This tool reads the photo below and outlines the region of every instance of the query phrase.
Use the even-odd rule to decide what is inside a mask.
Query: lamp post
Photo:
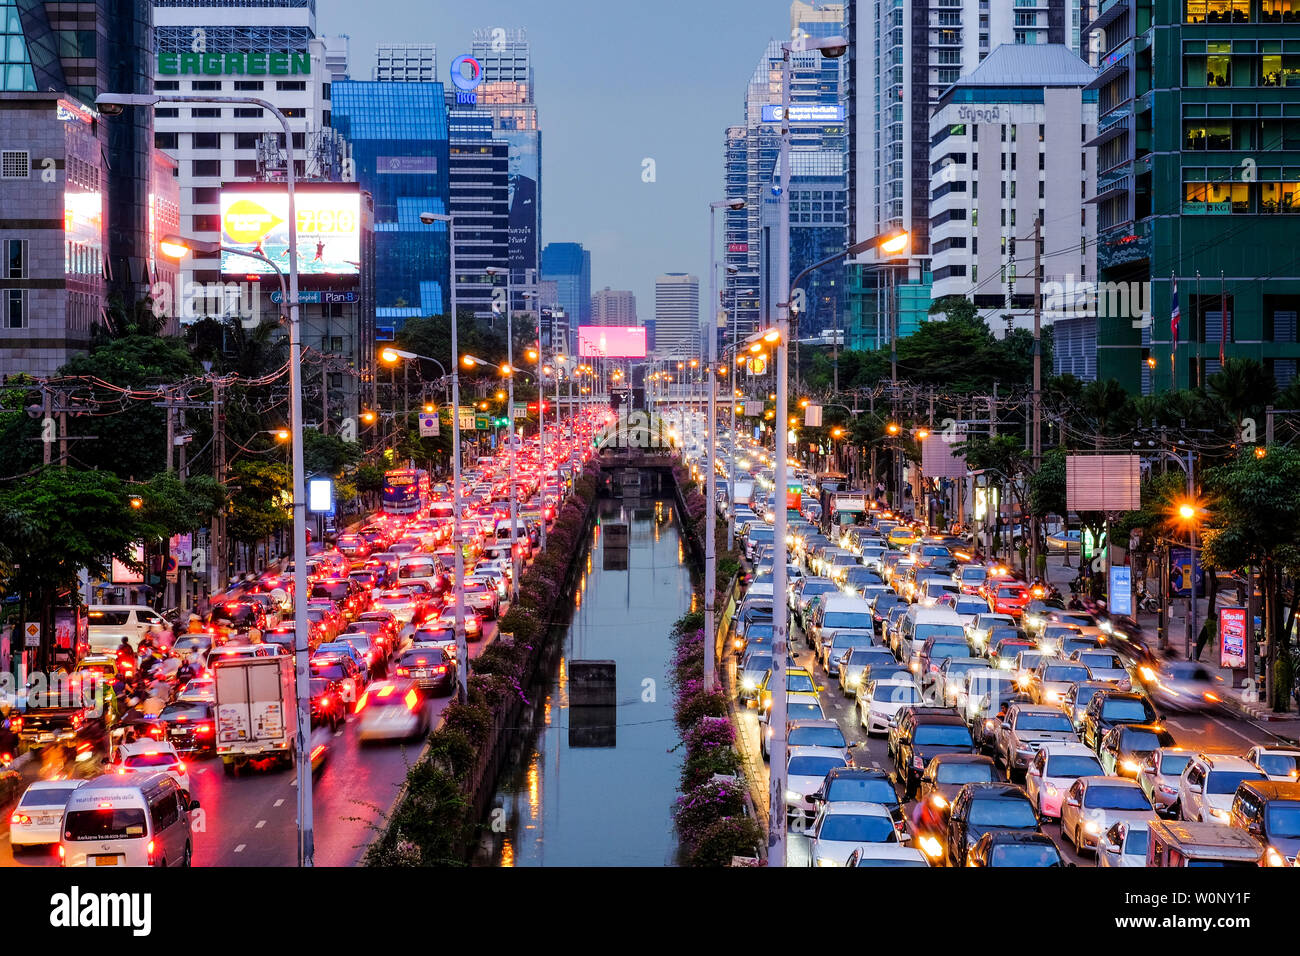
[[[710,317],[708,328],[707,424],[706,429],[709,450],[706,483],[705,630],[704,682],[706,691],[711,691],[715,682],[716,660],[716,620],[715,616],[716,594],[716,465],[717,443],[716,384],[718,313],[716,245],[715,223],[717,210],[721,208],[736,210],[744,208],[746,202],[739,198],[711,202],[709,219],[710,285]]]
[[[514,374],[509,374],[507,385],[508,396],[507,427],[508,455],[508,484],[510,499],[510,541],[512,560],[511,598],[516,600],[518,593],[518,563],[516,537],[517,515],[516,456],[514,418]],[[506,280],[506,292],[505,313],[507,324],[507,373],[513,372],[513,346],[510,272],[508,268],[496,267],[488,267],[485,271],[491,276],[504,275]]]
[[[379,353],[379,359],[386,364],[395,367],[397,363],[403,362],[404,382],[407,382],[407,371],[409,367],[404,361],[411,360],[417,360],[428,361],[436,365],[442,374],[442,381],[446,382],[447,376],[446,369],[439,360],[431,357],[417,354],[412,352],[391,347],[383,347]],[[409,424],[409,412],[407,412],[407,421]],[[410,426],[404,423],[404,428]],[[455,408],[452,414],[456,414]],[[426,408],[426,412],[430,409]]]
[[[298,711],[295,756],[297,776],[298,860],[300,866],[314,866],[314,837],[311,762],[309,758],[310,709],[310,685],[308,641],[306,553],[306,504],[303,456],[301,338],[298,297],[297,223],[295,193],[296,174],[292,131],[286,116],[270,102],[256,97],[177,94],[125,94],[103,93],[96,98],[96,106],[108,115],[120,113],[126,107],[152,107],[161,102],[257,106],[274,117],[282,127],[288,160],[286,171],[289,270],[288,299],[290,347],[290,403],[292,459],[296,702]]]
[[[436,222],[446,223],[448,231],[449,263],[450,340],[452,355],[451,373],[453,446],[452,450],[453,478],[454,624],[457,652],[457,670],[460,700],[466,700],[469,663],[469,655],[464,623],[464,565],[462,519],[461,447],[459,413],[458,335],[456,305],[456,270],[455,215],[422,212],[419,217],[422,223],[430,225]]]
[[[544,404],[545,398],[543,372],[541,313],[540,300],[538,303],[536,328],[537,344],[535,353],[537,378],[538,414],[539,461],[541,465],[542,475],[540,530],[539,542],[541,550],[545,551],[547,534],[546,495],[547,475]],[[523,293],[524,300],[537,300],[541,297],[535,292],[527,291]]]

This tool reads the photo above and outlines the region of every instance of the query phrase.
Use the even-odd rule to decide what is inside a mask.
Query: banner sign
[[[1112,615],[1133,616],[1132,571],[1131,567],[1123,565],[1111,565],[1109,572],[1109,610]]]
[[[1219,606],[1220,667],[1237,669],[1246,667],[1247,641],[1247,610],[1243,607],[1229,607]]]

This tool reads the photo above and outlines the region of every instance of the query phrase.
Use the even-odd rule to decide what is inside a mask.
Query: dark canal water
[[[672,694],[667,678],[671,648],[668,630],[692,605],[690,570],[673,501],[643,499],[639,502],[601,501],[561,653],[544,680],[529,690],[536,707],[523,718],[533,722],[512,765],[504,772],[478,863],[504,866],[673,865],[677,846],[671,818],[681,761],[672,716]],[[617,705],[611,708],[571,707],[568,676],[573,660],[611,660],[617,664]],[[622,520],[630,526],[627,551],[607,547],[602,526]]]

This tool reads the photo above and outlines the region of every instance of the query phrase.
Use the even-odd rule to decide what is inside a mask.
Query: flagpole
[[[1171,313],[1171,391],[1177,391],[1176,376],[1176,352],[1178,340],[1178,330],[1180,315],[1176,276],[1171,269],[1172,298]]]
[[[1229,328],[1226,293],[1224,282],[1224,273],[1221,269],[1220,282],[1221,339],[1220,344],[1220,370],[1222,370],[1226,360],[1226,341],[1228,336]]]
[[[1202,328],[1204,324],[1204,308],[1200,296],[1201,275],[1198,269],[1196,275],[1196,288],[1192,312],[1193,322],[1192,334],[1189,338],[1189,343],[1192,348],[1192,370],[1194,374],[1194,382],[1190,383],[1192,388],[1201,385],[1202,373],[1200,363],[1200,346],[1203,335]]]

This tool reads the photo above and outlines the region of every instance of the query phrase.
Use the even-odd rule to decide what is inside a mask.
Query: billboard
[[[1243,607],[1229,607],[1219,606],[1220,668],[1231,669],[1245,668],[1247,662],[1247,609]]]
[[[1114,512],[1140,510],[1140,464],[1138,455],[1070,455],[1066,457],[1067,508],[1072,511],[1091,511]]]
[[[578,349],[580,357],[644,358],[646,354],[646,329],[640,326],[628,327],[578,326]]]
[[[300,277],[357,277],[360,271],[361,227],[360,191],[354,184],[323,184],[323,189],[300,183],[295,190],[298,252],[297,266]],[[254,183],[224,185],[220,197],[221,239],[221,267],[224,275],[274,275],[275,269],[260,260],[226,250],[239,250],[265,256],[287,273],[289,265],[288,197],[283,185]]]
[[[843,106],[826,104],[799,104],[790,106],[789,119],[791,124],[826,124],[845,123],[847,109]],[[776,123],[781,121],[783,110],[781,104],[761,106],[761,123]]]

